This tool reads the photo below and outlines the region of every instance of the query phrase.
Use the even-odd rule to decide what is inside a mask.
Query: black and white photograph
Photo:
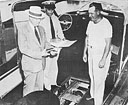
[[[0,0],[0,105],[128,105],[128,0]]]

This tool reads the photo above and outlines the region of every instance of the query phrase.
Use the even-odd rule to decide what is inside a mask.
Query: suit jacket
[[[39,42],[36,36],[34,31],[30,26],[29,22],[28,21],[26,22],[19,23],[17,24],[18,32],[18,45],[20,50],[22,54],[22,62],[21,60],[22,65],[22,69],[25,71],[34,72],[38,72],[43,69],[45,68],[46,58],[44,57],[42,57],[41,52],[46,47],[47,43],[45,32],[43,27],[40,26],[38,27],[40,35],[41,43],[41,45]]]

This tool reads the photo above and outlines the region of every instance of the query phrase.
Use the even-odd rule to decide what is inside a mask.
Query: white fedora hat
[[[41,19],[45,17],[43,12],[41,11],[41,7],[37,6],[30,6],[29,12],[29,16],[34,18]]]

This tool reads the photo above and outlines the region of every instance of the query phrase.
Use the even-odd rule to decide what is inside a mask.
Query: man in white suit
[[[23,22],[17,24],[18,32],[18,45],[20,50],[22,54],[22,59],[21,61],[22,67],[24,74],[25,77],[23,91],[23,96],[24,96],[34,91],[41,90],[45,89],[44,88],[44,71],[46,64],[46,58],[49,54],[50,53],[46,50],[50,48],[51,48],[50,44],[47,42],[44,29],[43,27],[39,26],[40,21],[44,18],[44,14],[42,14],[41,9],[40,7],[36,6],[31,6],[29,10],[29,21]]]
[[[46,32],[46,35],[48,42],[52,41],[56,42],[54,41],[60,41],[65,40],[65,38],[61,27],[60,22],[57,16],[55,16],[54,11],[55,7],[56,9],[55,5],[55,1],[51,0],[47,1],[46,1],[42,3],[44,6],[44,12],[46,13],[45,15],[45,19],[42,20],[40,24],[43,26]],[[57,55],[55,56],[46,58],[46,62],[47,62],[45,71],[46,71],[45,75],[47,79],[48,78],[50,81],[51,82],[47,85],[54,87],[58,86],[57,85],[57,81],[56,83],[57,79],[58,71],[58,66],[57,62],[61,48],[57,48],[58,52],[57,50]]]

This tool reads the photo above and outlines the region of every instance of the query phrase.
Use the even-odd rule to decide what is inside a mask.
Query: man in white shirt
[[[86,32],[87,36],[85,40],[85,45],[83,59],[86,63],[87,59],[87,55],[86,53],[88,49],[88,55],[89,73],[91,82],[90,85],[90,93],[91,97],[89,98],[87,98],[87,100],[95,98],[94,99],[94,105],[102,105],[103,99],[104,94],[105,82],[109,68],[110,64],[111,54],[110,47],[111,49],[112,30],[112,27],[109,21],[101,15],[102,7],[100,3],[91,3],[89,6],[89,10],[88,10],[91,21],[90,20]]]
[[[57,16],[55,16],[54,11],[55,7],[56,9],[55,5],[55,1],[47,1],[43,2],[44,7],[44,11],[46,14],[45,19],[44,17],[44,21],[43,19],[40,24],[44,27],[46,34],[47,40],[50,42],[56,42],[60,41],[65,40],[65,39],[60,23],[60,21],[59,21]],[[46,82],[48,81],[46,80],[50,80],[50,83],[46,83],[50,86],[57,86],[57,80],[58,70],[58,66],[57,62],[61,48],[56,48],[58,49],[57,54],[58,55],[46,58],[46,63],[47,61],[46,66],[45,72]]]

